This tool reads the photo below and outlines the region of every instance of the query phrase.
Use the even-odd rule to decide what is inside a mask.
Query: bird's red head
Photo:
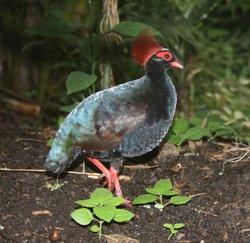
[[[131,53],[133,58],[141,65],[145,65],[152,56],[156,56],[166,61],[169,65],[169,66],[177,68],[183,68],[183,67],[178,59],[170,50],[163,47],[157,42],[153,36],[146,34],[142,34],[135,40],[132,46]]]

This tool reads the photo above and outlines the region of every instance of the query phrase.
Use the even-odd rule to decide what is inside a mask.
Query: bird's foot
[[[91,158],[88,158],[93,164],[101,170],[103,174],[102,174],[101,178],[106,177],[106,182],[105,180],[104,184],[107,185],[108,189],[111,191],[115,190],[115,193],[117,197],[124,198],[123,195],[120,184],[118,175],[118,171],[111,166],[109,170],[102,164],[99,160]],[[123,204],[127,206],[131,206],[131,201],[127,200],[123,203]]]

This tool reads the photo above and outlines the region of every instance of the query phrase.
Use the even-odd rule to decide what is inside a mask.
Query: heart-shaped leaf
[[[90,198],[91,199],[97,202],[97,203],[102,205],[106,203],[105,202],[112,199],[113,197],[112,193],[107,189],[103,188],[99,188],[97,189],[93,192],[91,193]]]
[[[135,215],[131,212],[125,209],[117,209],[116,214],[114,218],[114,221],[119,222],[123,222],[130,221],[134,216]]]
[[[173,187],[171,182],[170,179],[160,179],[159,182],[158,180],[154,186],[155,189],[157,189],[161,191],[161,195],[162,194],[166,191],[168,191],[172,189],[172,187]]]
[[[79,71],[74,71],[69,74],[66,81],[67,95],[84,90],[90,86],[97,80],[97,76],[96,75],[92,75]]]
[[[109,223],[114,217],[116,213],[116,209],[117,210],[114,206],[104,205],[105,206],[100,206],[94,207],[93,212],[94,210],[95,215],[99,218]]]
[[[78,224],[83,225],[87,225],[93,220],[93,216],[90,210],[85,208],[79,208],[81,209],[77,209],[73,211],[70,215]]]

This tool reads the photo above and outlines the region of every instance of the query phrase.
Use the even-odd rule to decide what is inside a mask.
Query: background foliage
[[[56,109],[68,112],[78,102],[88,95],[101,89],[137,78],[143,74],[143,69],[136,64],[130,57],[130,44],[144,25],[151,26],[161,43],[175,51],[184,65],[185,69],[181,71],[170,70],[170,74],[173,78],[178,90],[179,97],[178,106],[178,116],[188,119],[208,117],[208,120],[232,127],[236,131],[238,137],[250,142],[249,132],[250,128],[250,80],[249,76],[250,66],[250,54],[249,50],[250,34],[250,1],[224,0],[166,0],[118,1],[118,8],[119,18],[114,26],[108,24],[107,29],[121,35],[115,34],[111,35],[106,31],[100,30],[100,24],[105,15],[104,1],[98,0],[71,0],[0,0],[0,35],[1,41],[0,54],[0,87],[19,93],[22,97],[27,97],[41,105],[44,111]]]

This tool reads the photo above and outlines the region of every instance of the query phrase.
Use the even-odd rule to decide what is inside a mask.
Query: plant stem
[[[163,205],[163,195],[161,193],[160,198],[160,204]]]
[[[168,235],[168,239],[169,241],[172,236],[172,233],[170,233],[169,237]]]
[[[101,239],[102,233],[102,224],[105,222],[103,221],[99,221],[99,222],[100,231],[98,233],[99,237],[99,241]]]
[[[112,68],[111,64],[107,61],[104,63],[104,68],[103,72],[104,70],[103,81],[103,89],[107,89],[107,88],[111,87],[111,74],[110,76]]]
[[[164,204],[162,209],[166,206],[170,204],[168,201],[166,204]]]

